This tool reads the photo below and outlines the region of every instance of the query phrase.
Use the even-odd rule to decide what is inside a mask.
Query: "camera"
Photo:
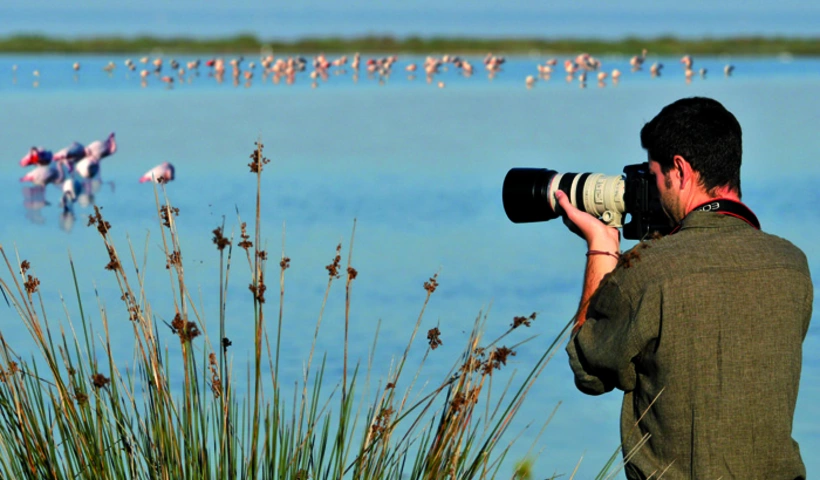
[[[654,232],[664,235],[673,229],[670,221],[662,209],[656,184],[649,171],[648,163],[644,163],[624,166],[623,175],[606,175],[598,173],[561,173],[543,168],[512,168],[506,175],[502,190],[503,205],[508,218],[515,223],[524,223],[546,221],[560,217],[555,196],[557,190],[563,191],[575,207],[601,219],[607,225],[622,228],[624,238],[639,240]]]

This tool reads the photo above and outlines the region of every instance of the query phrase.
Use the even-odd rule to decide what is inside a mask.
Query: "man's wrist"
[[[597,250],[589,249],[586,254],[587,257],[598,255],[606,256],[611,257],[617,260],[621,259],[620,258],[620,252],[615,251],[601,250]]]
[[[609,242],[588,242],[588,251],[594,250],[597,251],[605,251],[609,252],[620,253],[620,246],[618,242],[607,241]]]

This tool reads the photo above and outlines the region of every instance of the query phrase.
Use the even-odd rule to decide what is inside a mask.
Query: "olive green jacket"
[[[813,288],[805,254],[786,240],[757,230],[738,218],[711,212],[692,212],[685,218],[678,233],[639,244],[623,256],[617,268],[603,280],[590,301],[586,322],[566,347],[578,389],[594,396],[617,388],[624,391],[621,419],[621,432],[624,456],[630,458],[625,468],[628,479],[639,479],[664,472],[663,479],[804,479],[805,473],[798,446],[791,435],[802,362],[802,345],[811,319]]]

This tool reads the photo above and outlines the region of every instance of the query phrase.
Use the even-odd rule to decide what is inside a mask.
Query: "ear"
[[[673,167],[672,169],[678,178],[675,180],[679,182],[680,189],[683,189],[688,186],[695,185],[691,182],[696,182],[697,180],[695,177],[696,173],[692,168],[690,163],[683,157],[679,155],[675,155],[673,158]]]

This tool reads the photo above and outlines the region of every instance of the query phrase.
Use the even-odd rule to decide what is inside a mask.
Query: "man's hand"
[[[598,219],[586,212],[580,210],[573,206],[564,192],[559,190],[555,194],[556,199],[563,212],[562,214],[564,221],[568,228],[582,238],[586,240],[589,250],[594,250],[612,252],[617,254],[620,250],[620,233],[618,229],[613,227],[608,226]]]

